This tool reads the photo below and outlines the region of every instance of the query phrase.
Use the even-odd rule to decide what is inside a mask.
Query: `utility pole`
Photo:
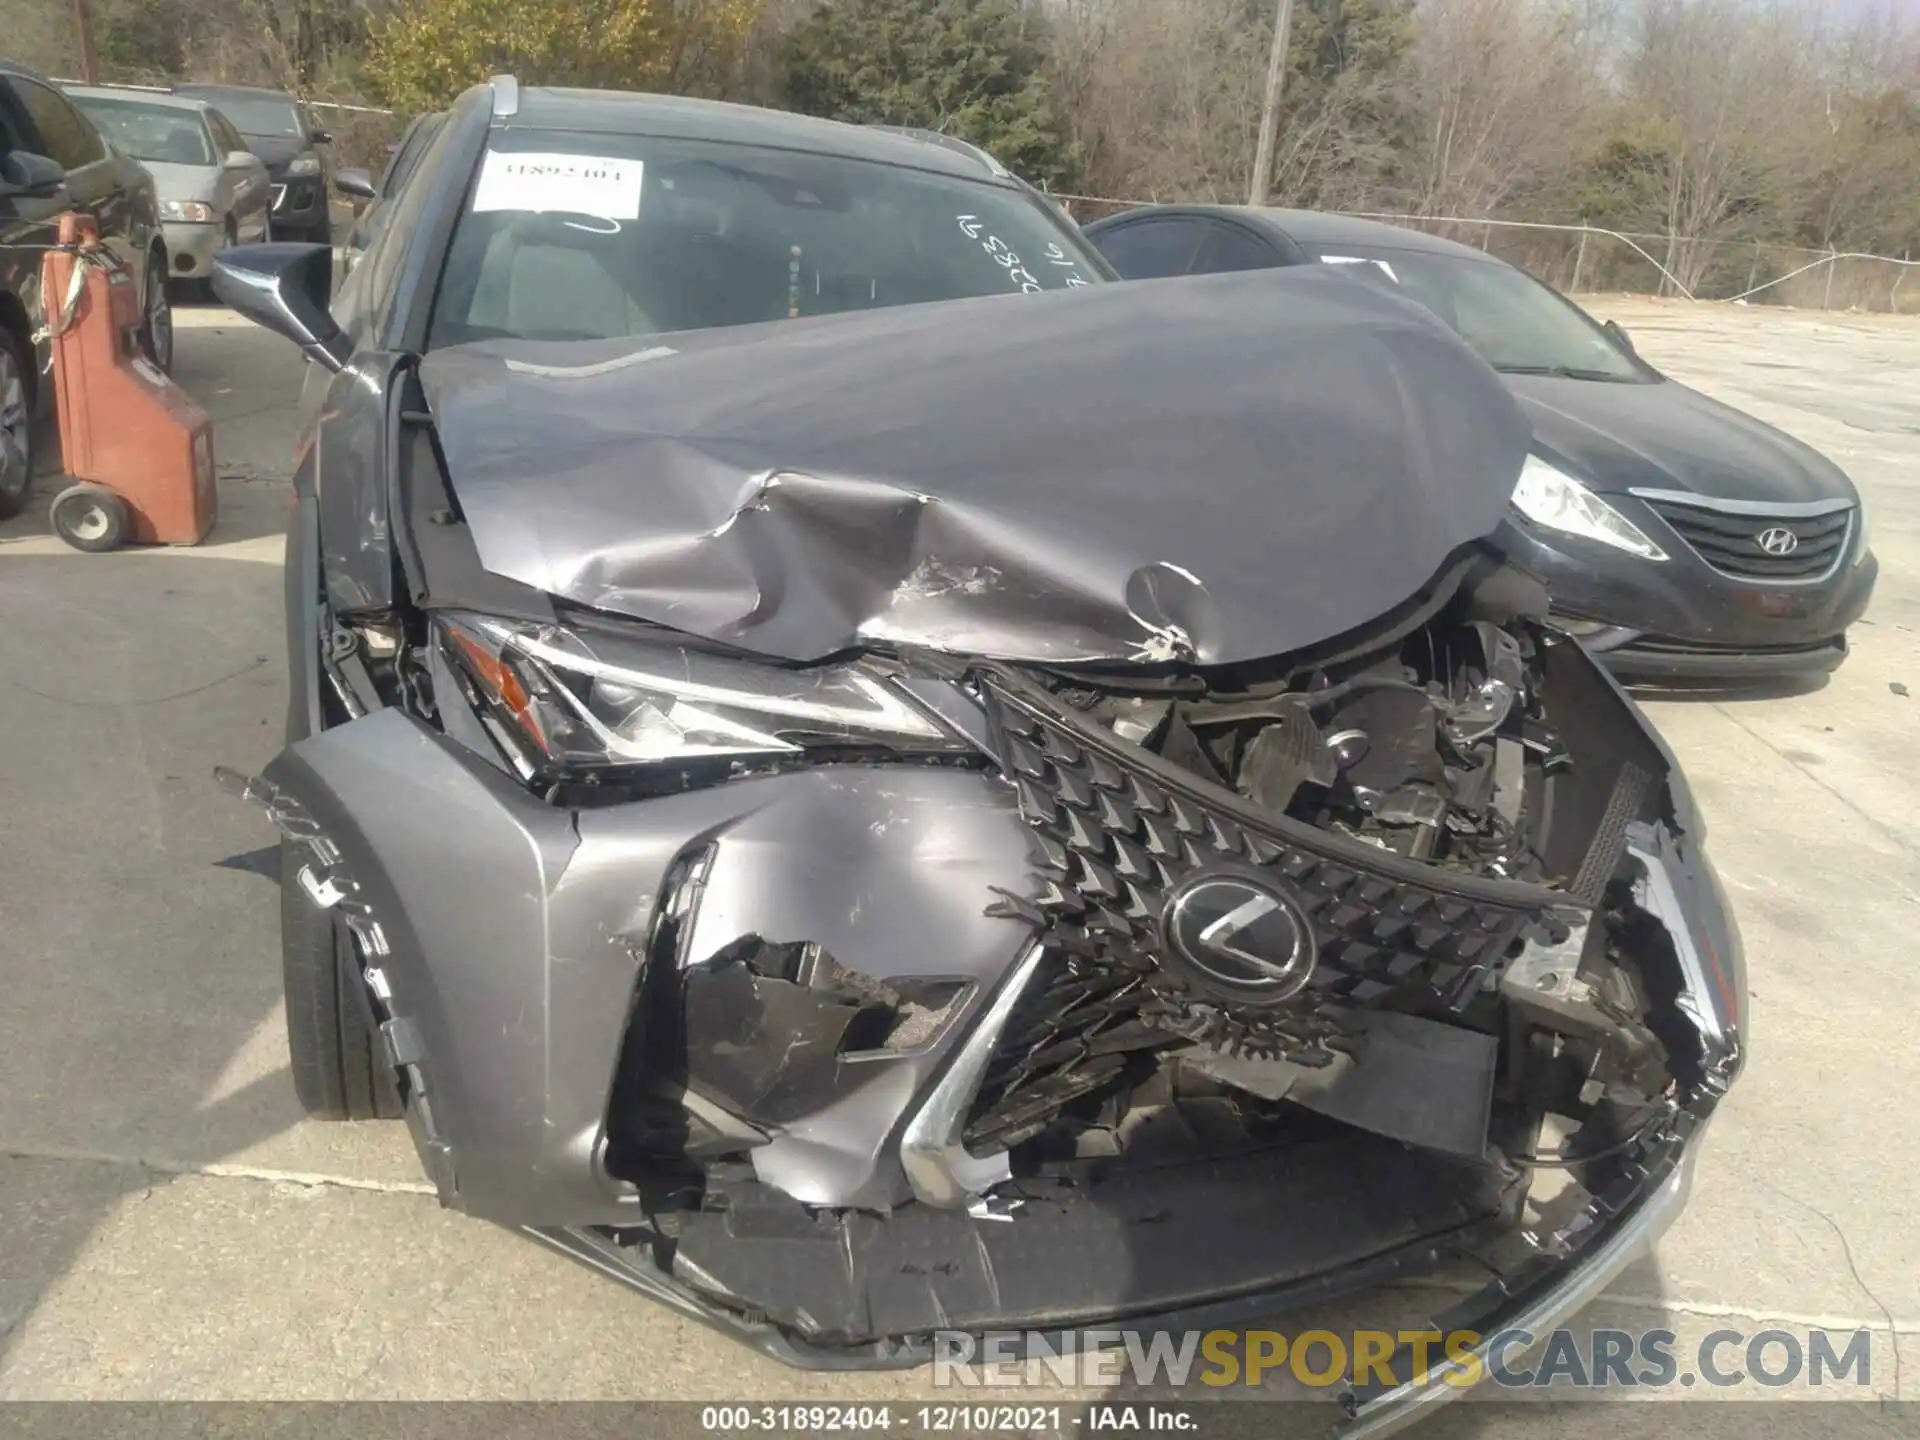
[[[98,62],[94,44],[90,10],[88,0],[71,0],[71,7],[78,43],[81,78],[84,84],[93,85],[99,82]]]
[[[1266,203],[1272,173],[1290,36],[1293,0],[1278,0],[1263,111],[1248,204],[1258,206]]]

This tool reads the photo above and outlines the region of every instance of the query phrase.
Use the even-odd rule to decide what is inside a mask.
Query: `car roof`
[[[137,103],[201,114],[215,108],[206,100],[194,97],[139,89],[105,86],[64,86],[64,93],[78,100],[94,99]]]
[[[178,82],[171,87],[174,94],[193,96],[226,95],[280,100],[296,105],[300,103],[294,95],[285,91],[270,88],[211,82]]]
[[[22,62],[13,61],[0,56],[0,74],[10,74],[52,85],[57,87],[57,83],[48,75]]]
[[[1311,249],[1334,245],[1396,249],[1448,255],[1456,258],[1503,263],[1479,249],[1396,224],[1328,212],[1286,208],[1224,205],[1167,205],[1136,208],[1086,227],[1093,233],[1120,220],[1148,214],[1176,214],[1206,216],[1234,220]]]
[[[829,154],[1005,184],[1009,183],[984,153],[898,132],[738,104],[678,96],[555,87],[521,87],[517,111],[494,121],[496,128],[533,128],[716,141]]]

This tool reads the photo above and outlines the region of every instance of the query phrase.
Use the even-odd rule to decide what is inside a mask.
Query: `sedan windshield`
[[[116,100],[77,98],[76,103],[120,151],[140,161],[198,166],[214,165],[214,150],[198,112],[181,108]]]
[[[237,130],[247,136],[284,138],[301,137],[304,133],[299,110],[289,101],[266,96],[254,97],[227,92],[209,93],[205,97],[227,116]]]
[[[822,315],[924,301],[1069,288],[1107,275],[1079,235],[1031,195],[1009,186],[887,164],[725,143],[517,130],[495,135],[451,243],[430,334],[434,346],[481,339],[610,339]]]
[[[1646,371],[1621,351],[1599,326],[1550,288],[1503,262],[1387,247],[1324,246],[1318,258],[1324,263],[1341,266],[1357,276],[1395,289],[1426,306],[1463,337],[1492,368],[1503,373],[1560,375],[1569,378],[1636,383],[1650,379]]]

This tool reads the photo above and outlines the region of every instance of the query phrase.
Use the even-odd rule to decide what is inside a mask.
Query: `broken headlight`
[[[1578,480],[1537,456],[1529,454],[1512,495],[1513,506],[1529,520],[1542,527],[1607,544],[1651,561],[1665,561],[1666,553],[1629,520]]]
[[[600,629],[515,621],[467,613],[445,613],[436,620],[443,649],[460,673],[488,730],[529,776],[708,760],[724,761],[795,756],[820,747],[872,747],[896,752],[964,750],[968,746],[903,696],[883,671],[862,662],[789,669]]]

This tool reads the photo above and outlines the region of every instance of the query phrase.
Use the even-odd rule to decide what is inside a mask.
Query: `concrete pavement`
[[[401,1126],[323,1126],[301,1120],[285,1070],[269,827],[211,784],[214,764],[254,770],[275,751],[284,710],[278,564],[298,359],[290,347],[215,309],[180,312],[179,377],[217,417],[223,522],[207,548],[79,556],[44,534],[43,506],[0,528],[0,1165],[0,1398],[902,1398],[929,1393],[924,1375],[816,1376],[776,1367],[518,1239],[436,1207]],[[1920,925],[1920,779],[1912,753],[1920,658],[1920,323],[1623,301],[1609,306],[1655,363],[1804,437],[1848,467],[1869,497],[1884,578],[1852,660],[1824,689],[1769,699],[1661,699],[1648,707],[1687,764],[1745,933],[1755,994],[1753,1062],[1710,1137],[1695,1202],[1654,1258],[1627,1276],[1587,1323],[1666,1324],[1687,1337],[1772,1323],[1877,1328],[1873,1389],[1912,1398],[1920,1337],[1920,1212],[1908,1201],[1920,1151],[1905,1105],[1920,1089],[1920,1048],[1911,1031],[1908,944]],[[1347,1318],[1412,1317],[1433,1294],[1406,1291],[1342,1310]]]

